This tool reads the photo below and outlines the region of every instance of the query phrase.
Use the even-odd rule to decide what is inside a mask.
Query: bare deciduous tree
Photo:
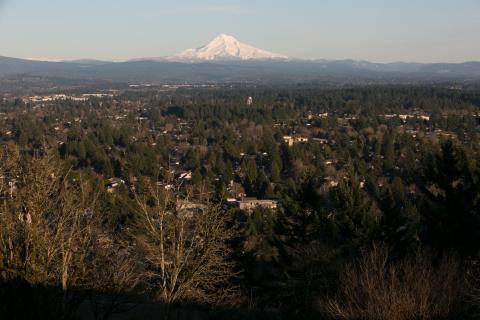
[[[60,167],[49,154],[44,157],[30,160],[17,172],[18,180],[17,191],[13,200],[5,203],[2,207],[2,227],[11,228],[10,232],[2,232],[2,254],[4,266],[11,266],[13,272],[25,279],[30,283],[50,283],[58,281],[63,290],[67,290],[70,284],[74,282],[85,269],[74,266],[83,266],[92,244],[93,228],[93,206],[95,200],[85,184],[81,182],[74,184],[69,181],[68,175],[63,175]]]
[[[3,175],[15,178],[15,193],[10,197],[4,199],[0,208],[0,270],[3,281],[11,281],[20,280],[34,286],[59,287],[63,293],[61,312],[71,313],[69,294],[71,289],[80,290],[90,287],[91,274],[93,271],[90,267],[94,254],[93,249],[97,235],[96,215],[94,214],[95,194],[80,178],[75,181],[69,173],[65,173],[53,153],[47,151],[42,155],[29,159],[23,158],[14,165],[2,166]]]
[[[226,242],[231,237],[226,228],[226,215],[218,206],[207,203],[200,211],[189,215],[184,209],[182,202],[177,200],[175,192],[165,190],[151,181],[144,192],[136,195],[142,229],[141,235],[137,238],[139,248],[145,252],[147,266],[145,270],[158,299],[168,304],[186,300],[213,303],[221,303],[235,291],[227,284],[234,274],[232,263],[228,261],[229,250]]]

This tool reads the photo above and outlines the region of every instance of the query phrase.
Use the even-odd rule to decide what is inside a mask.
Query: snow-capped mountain
[[[188,49],[173,56],[167,57],[167,60],[174,61],[202,61],[225,60],[261,60],[284,59],[288,59],[287,56],[270,52],[265,50],[259,49],[241,42],[232,36],[221,34],[210,42],[210,43],[202,47],[195,49]]]

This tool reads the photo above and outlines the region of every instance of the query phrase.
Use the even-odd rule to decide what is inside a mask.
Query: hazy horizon
[[[165,1],[146,0],[133,2],[122,0],[105,0],[100,3],[88,3],[76,0],[51,0],[47,3],[30,0],[0,0],[0,37],[2,41],[0,55],[21,58],[48,60],[94,59],[116,61],[145,57],[156,57],[172,55],[185,49],[199,47],[206,44],[220,33],[230,34],[247,44],[294,58],[311,59],[350,59],[377,62],[420,62],[424,63],[480,61],[480,44],[477,40],[480,29],[480,0],[440,1],[426,0],[419,4],[374,0],[361,3],[353,0],[327,1],[300,0],[293,4],[286,0],[276,1],[271,0],[257,1],[250,0],[212,1],[184,1],[181,5]]]

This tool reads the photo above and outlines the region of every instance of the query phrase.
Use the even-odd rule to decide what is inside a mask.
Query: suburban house
[[[252,212],[253,210],[257,208],[272,209],[277,209],[278,205],[278,202],[274,200],[261,200],[254,198],[245,198],[241,200],[231,199],[227,200],[231,206],[235,207],[248,212]]]
[[[107,192],[111,193],[113,192],[115,188],[119,187],[120,185],[124,185],[125,183],[125,181],[119,178],[112,178],[108,179],[106,184],[107,190]]]
[[[289,146],[293,146],[294,144],[301,143],[305,143],[309,141],[309,139],[305,137],[298,136],[294,137],[290,136],[284,136],[283,139],[285,143]]]

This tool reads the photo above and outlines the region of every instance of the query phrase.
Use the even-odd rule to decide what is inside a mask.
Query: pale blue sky
[[[391,61],[452,62],[480,60],[480,0],[259,0],[180,0],[174,1],[152,0],[0,0],[0,55],[28,58],[43,58],[62,59],[91,58],[121,60],[138,57],[148,57],[169,55],[190,47],[199,47],[221,33],[231,34],[246,43],[268,50],[299,58],[360,59],[381,62]]]

